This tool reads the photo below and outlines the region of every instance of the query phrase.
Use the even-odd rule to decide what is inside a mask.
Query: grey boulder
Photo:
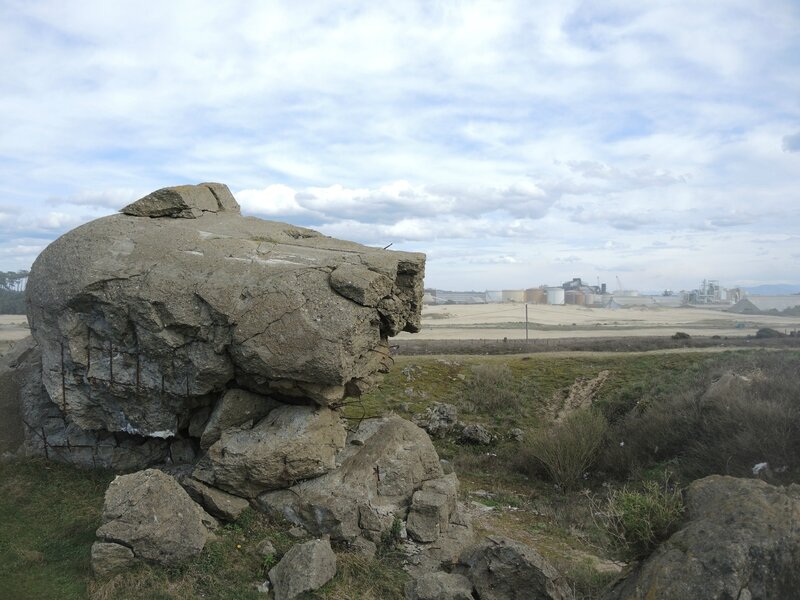
[[[268,576],[274,590],[275,600],[290,600],[306,592],[319,589],[334,577],[336,573],[336,557],[332,550],[328,539],[320,539],[293,546],[284,556],[277,565],[270,570]]]
[[[293,483],[325,474],[336,467],[335,456],[344,446],[346,434],[338,413],[323,407],[284,405],[274,409],[251,429],[236,429],[223,432],[219,440],[209,448],[206,462],[196,470],[194,476],[214,486],[246,498],[252,498],[265,491],[289,487]]]
[[[454,572],[464,575],[470,580],[480,600],[570,600],[574,598],[571,588],[548,561],[532,548],[518,542],[503,538],[487,538],[478,545],[464,552]]]
[[[686,525],[667,540],[648,558],[617,584],[604,598],[608,600],[693,598],[746,600],[799,597],[800,584],[800,486],[776,487],[755,479],[745,479],[714,475],[695,481],[689,486],[686,496]]]
[[[161,189],[124,209],[124,213],[98,219],[64,234],[41,253],[32,267],[26,291],[29,324],[41,352],[43,383],[51,400],[81,431],[98,430],[167,439],[188,428],[194,414],[211,404],[231,385],[268,396],[327,405],[366,390],[389,364],[387,337],[419,329],[425,255],[383,250],[326,237],[312,230],[241,216],[229,191],[219,183]]]
[[[495,436],[491,432],[481,425],[477,424],[464,425],[460,438],[463,443],[481,445],[490,445],[495,440]]]
[[[116,477],[106,491],[101,524],[97,531],[97,536],[101,542],[118,544],[130,549],[134,558],[168,565],[177,563],[200,553],[208,540],[208,533],[205,523],[213,521],[187,494],[173,477],[155,469],[148,470]]]

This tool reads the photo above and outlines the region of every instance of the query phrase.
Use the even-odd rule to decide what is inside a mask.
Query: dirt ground
[[[711,336],[715,335],[732,337],[752,335],[760,328],[768,327],[787,333],[800,327],[800,317],[789,317],[766,315],[743,315],[726,312],[718,308],[629,307],[616,309],[528,304],[528,336],[533,339],[662,336],[682,331],[694,336]],[[525,304],[486,304],[482,305],[449,305],[427,306],[423,307],[423,329],[418,334],[401,334],[398,339],[525,339]]]

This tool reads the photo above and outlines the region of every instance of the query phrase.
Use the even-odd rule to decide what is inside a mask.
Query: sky
[[[289,222],[366,244],[427,253],[427,287],[484,290],[559,284],[574,277],[645,290],[696,288],[703,278],[719,279],[724,287],[800,281],[800,4],[795,0],[617,2],[521,1],[270,2],[0,0],[0,270],[28,268],[47,243],[79,224],[113,212],[153,190],[175,184],[221,181],[229,186],[248,215]]]

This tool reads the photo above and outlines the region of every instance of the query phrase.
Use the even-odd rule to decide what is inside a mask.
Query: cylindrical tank
[[[512,302],[525,303],[525,290],[502,290],[502,296],[503,302]]]
[[[571,305],[584,305],[585,301],[585,296],[583,292],[578,290],[569,290],[565,292],[565,303]]]
[[[594,293],[587,293],[585,296],[585,306],[595,306],[602,305],[602,295]]]
[[[565,290],[560,287],[548,287],[547,290],[547,304],[554,305],[561,305],[565,304]]]
[[[534,304],[545,304],[547,299],[546,291],[541,288],[530,288],[525,291],[526,302]]]

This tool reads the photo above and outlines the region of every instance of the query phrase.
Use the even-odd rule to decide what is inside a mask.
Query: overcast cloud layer
[[[792,1],[546,2],[190,2],[4,1],[0,13],[0,269],[27,268],[46,243],[81,222],[112,212],[156,187],[213,180],[227,182],[248,214],[288,221],[368,244],[428,253],[427,286],[454,289],[493,289],[558,283],[574,276],[647,289],[695,287],[705,276],[729,285],[800,281],[800,5]]]

